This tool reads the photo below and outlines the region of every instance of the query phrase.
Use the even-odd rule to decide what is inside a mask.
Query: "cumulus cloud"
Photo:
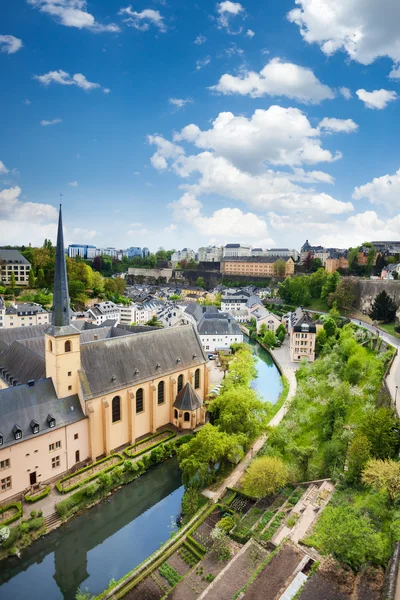
[[[67,238],[70,238],[72,244],[73,242],[79,239],[82,240],[93,240],[97,235],[97,231],[95,230],[91,230],[79,228],[74,228],[71,235],[70,236],[67,232]]]
[[[27,0],[28,4],[53,17],[56,21],[65,26],[70,27],[74,27],[80,29],[87,29],[97,33],[106,32],[120,32],[119,26],[113,23],[104,25],[96,21],[94,16],[87,11],[87,0]]]
[[[326,117],[319,123],[318,128],[320,130],[324,130],[329,133],[335,132],[338,133],[342,132],[345,133],[349,133],[357,131],[358,125],[351,119],[345,119],[329,118]]]
[[[288,19],[299,26],[301,35],[306,42],[319,44],[323,52],[329,56],[338,51],[345,51],[351,59],[368,66],[379,57],[387,56],[396,62],[400,62],[400,31],[398,25],[400,21],[400,3],[396,0],[386,0],[385,2],[358,0],[295,0],[296,7],[288,13]]]
[[[360,100],[364,102],[366,108],[371,109],[376,109],[381,110],[385,108],[389,102],[396,100],[398,97],[396,92],[383,89],[377,90],[370,92],[363,89],[356,90],[356,94]]]
[[[177,225],[174,223],[173,223],[168,226],[164,228],[164,230],[166,233],[170,233],[174,232],[177,228]]]
[[[15,53],[22,48],[23,44],[22,45],[22,40],[14,36],[10,35],[0,35],[0,51],[9,54]]]
[[[339,93],[346,99],[348,100],[352,98],[352,94],[350,89],[346,87],[340,87],[339,89]]]
[[[398,67],[393,67],[393,68],[390,73],[389,76],[390,79],[400,79],[400,67],[396,66]]]
[[[370,182],[355,188],[353,194],[353,199],[358,200],[366,198],[373,204],[380,204],[386,206],[389,210],[400,209],[400,169],[392,175],[387,174],[380,177],[375,178]]]
[[[0,159],[0,174],[7,174],[9,173],[9,169],[5,166],[3,162]]]
[[[63,85],[75,85],[83,90],[88,91],[92,89],[101,88],[101,84],[88,81],[84,75],[80,73],[77,73],[71,76],[70,74],[62,70],[55,71],[49,71],[48,73],[41,75],[34,75],[34,79],[39,81],[46,86],[52,83],[55,83]]]
[[[238,34],[242,32],[242,27],[235,31],[232,31],[230,28],[232,23],[236,17],[241,16],[245,16],[245,12],[244,8],[241,4],[237,2],[233,2],[229,0],[226,0],[222,2],[217,4],[216,10],[218,15],[217,19],[218,27],[225,29],[228,33],[233,34]]]
[[[185,182],[180,187],[187,191],[179,205],[181,210],[185,209],[194,217],[199,214],[196,210],[200,209],[198,196],[213,194],[246,204],[255,210],[267,212],[279,205],[279,210],[293,214],[314,215],[341,215],[355,210],[351,203],[338,200],[329,194],[317,192],[313,187],[305,187],[314,184],[334,184],[332,175],[316,170],[306,171],[304,165],[322,162],[332,162],[341,156],[323,148],[319,128],[313,128],[305,115],[298,109],[273,106],[266,110],[259,109],[249,118],[228,113],[220,113],[209,130],[202,131],[196,124],[190,124],[174,135],[172,143],[161,136],[149,136],[149,142],[155,144],[157,149],[151,160],[154,167],[160,171],[170,168]],[[185,153],[184,147],[176,142],[192,146],[201,152]],[[275,166],[283,166],[286,170],[275,170]]]
[[[378,216],[375,211],[365,211],[365,212],[354,215],[339,223],[337,229],[333,235],[332,228],[328,225],[326,228],[326,233],[321,233],[316,239],[316,243],[329,247],[347,247],[361,244],[367,239],[373,239],[398,240],[400,228],[400,213],[392,218],[386,219]]]
[[[72,187],[76,187],[78,186],[78,182],[76,180],[74,181],[69,182],[68,186],[69,184]]]
[[[280,58],[274,58],[258,73],[251,71],[244,71],[239,77],[228,74],[222,75],[218,83],[209,89],[224,94],[231,94],[248,95],[254,98],[261,97],[265,95],[278,96],[285,96],[307,103],[318,103],[326,99],[331,99],[335,97],[335,93],[329,86],[322,84],[310,69],[292,63],[282,62]]]
[[[196,45],[200,45],[204,44],[207,40],[207,39],[204,35],[200,34],[199,34],[194,41],[194,42]]]
[[[43,126],[51,126],[62,122],[62,119],[58,118],[51,120],[41,120],[40,123]]]
[[[24,202],[19,199],[22,189],[17,186],[4,189],[0,192],[0,219],[5,219],[9,221],[14,221],[30,223],[41,223],[44,221],[52,221],[57,219],[57,212],[56,208],[50,205],[30,202]]]
[[[246,36],[251,37],[249,38],[253,38],[255,36],[255,32],[253,30],[249,29],[246,32]]]
[[[152,25],[159,29],[159,31],[164,32],[167,30],[164,22],[164,18],[158,10],[148,9],[144,9],[143,11],[139,12],[132,10],[132,5],[127,6],[129,7],[121,8],[118,14],[121,16],[125,16],[124,22],[128,24],[131,27],[141,31],[148,31],[151,25]]]
[[[210,56],[206,56],[205,58],[197,60],[196,63],[196,70],[200,70],[202,68],[206,66],[211,63],[211,58]]]
[[[179,98],[169,98],[169,103],[172,105],[178,110],[185,107],[186,104],[191,103],[194,101],[190,98],[183,99]]]

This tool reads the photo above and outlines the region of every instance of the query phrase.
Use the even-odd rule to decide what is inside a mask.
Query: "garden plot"
[[[123,459],[121,455],[115,454],[99,461],[88,467],[83,468],[75,474],[64,477],[57,484],[57,488],[61,491],[69,491],[78,487],[79,487],[82,482],[86,482],[88,480],[92,480],[103,471],[112,469],[113,467],[122,463]]]
[[[211,515],[209,515],[206,519],[196,530],[192,535],[193,539],[194,539],[202,546],[207,549],[210,549],[212,545],[211,533],[217,523],[222,517],[219,507],[215,509]]]
[[[170,430],[166,430],[157,434],[147,437],[141,441],[139,441],[132,446],[125,449],[125,454],[130,457],[135,457],[144,453],[147,449],[152,448],[158,445],[162,442],[168,439],[172,439],[176,434]]]
[[[238,493],[232,502],[230,506],[231,509],[238,513],[245,514],[255,505],[255,501],[250,499],[249,498]]]

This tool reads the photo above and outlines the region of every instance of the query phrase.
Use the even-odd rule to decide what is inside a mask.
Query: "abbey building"
[[[105,455],[169,424],[181,429],[193,429],[205,421],[203,404],[208,388],[206,360],[198,334],[192,325],[158,330],[138,328],[101,327],[82,321],[71,321],[63,238],[61,207],[58,229],[52,324],[0,330],[0,503],[47,481],[60,478],[62,474],[78,463]]]

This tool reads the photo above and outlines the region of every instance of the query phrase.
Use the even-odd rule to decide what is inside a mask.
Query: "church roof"
[[[81,345],[81,368],[80,373],[81,389],[86,400],[114,391],[174,373],[180,369],[192,368],[204,364],[206,360],[200,340],[194,328],[190,325],[163,329],[136,334],[112,338]]]
[[[173,407],[179,410],[186,411],[193,411],[201,407],[203,403],[201,399],[189,381],[185,385],[176,397]]]
[[[71,313],[69,297],[66,264],[64,248],[62,214],[62,209],[60,204],[58,227],[57,237],[56,256],[53,296],[52,326],[48,334],[55,336],[72,335],[77,332],[73,327],[70,331],[71,323]]]

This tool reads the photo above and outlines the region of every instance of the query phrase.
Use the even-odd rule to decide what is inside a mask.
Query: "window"
[[[10,459],[6,459],[1,461],[0,462],[0,470],[2,470],[6,469],[10,467]]]
[[[71,377],[72,376],[72,372],[68,372],[68,377]]]
[[[57,456],[52,458],[52,468],[58,468],[60,465],[60,456]]]
[[[61,441],[58,441],[49,445],[49,451],[51,452],[55,450],[56,449],[60,449],[61,447]]]
[[[75,461],[77,464],[80,460],[80,452],[78,449],[75,453]]]
[[[52,346],[52,342],[53,341],[49,340],[48,347],[50,352],[52,352],[53,347]]]
[[[143,389],[141,388],[139,388],[136,393],[136,413],[140,413],[143,412],[144,408],[143,395]]]
[[[160,381],[158,385],[158,403],[159,405],[164,403],[164,381]]]
[[[69,385],[68,387],[68,391],[71,391],[72,389],[72,385]]]
[[[121,420],[121,400],[119,396],[117,396],[113,398],[112,403],[112,423],[117,422]]]
[[[11,476],[1,479],[1,492],[5,492],[6,491],[12,487],[11,482]]]
[[[190,414],[189,412],[185,412],[184,415],[184,420],[185,422],[189,422],[190,420]]]
[[[65,350],[66,354],[67,352],[71,352],[71,341],[69,340],[68,339],[65,343]]]
[[[74,435],[74,440],[75,440],[79,439],[79,435],[80,434],[76,433]]]
[[[198,367],[195,372],[195,389],[201,388],[200,387],[200,370]]]
[[[176,409],[174,409],[174,419],[178,419],[178,410]]]
[[[177,391],[178,393],[182,390],[183,386],[183,376],[181,373],[178,377],[177,386]]]

